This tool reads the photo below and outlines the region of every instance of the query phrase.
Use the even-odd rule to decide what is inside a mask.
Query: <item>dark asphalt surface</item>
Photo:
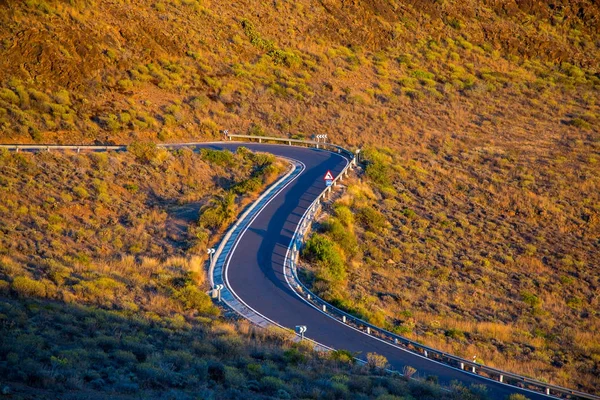
[[[328,169],[336,176],[345,167],[347,160],[336,154],[314,149],[291,146],[232,142],[202,145],[208,148],[234,150],[241,145],[255,151],[262,151],[298,160],[305,164],[306,168],[300,176],[280,193],[264,208],[242,236],[235,251],[231,256],[227,274],[230,287],[246,304],[266,317],[292,330],[296,325],[307,325],[306,336],[322,344],[337,349],[343,349],[358,353],[360,358],[365,358],[367,353],[374,352],[385,356],[393,369],[401,371],[407,365],[416,368],[418,376],[425,377],[431,375],[437,376],[440,384],[448,385],[452,380],[458,380],[467,387],[473,384],[486,386],[488,396],[493,399],[504,399],[512,393],[521,393],[532,399],[549,399],[545,395],[523,390],[443,365],[398,348],[350,328],[315,309],[298,297],[288,286],[283,275],[283,260],[297,224],[305,211],[325,187],[323,177]]]

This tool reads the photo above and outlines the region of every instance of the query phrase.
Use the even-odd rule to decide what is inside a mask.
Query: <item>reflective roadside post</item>
[[[297,325],[295,328],[296,333],[300,335],[302,341],[304,338],[304,333],[306,332],[307,328],[306,326],[302,325]]]
[[[217,297],[219,302],[221,302],[221,292],[223,288],[224,290],[224,286],[223,284],[219,284],[215,286],[215,290],[217,291]]]
[[[214,254],[216,250],[213,248],[209,248],[208,250],[207,248],[207,253],[209,256],[211,266],[212,265],[213,259],[213,254]]]
[[[327,138],[327,135],[325,134],[320,134],[318,135],[313,135],[314,138],[316,138],[317,145],[317,149],[319,148],[319,144],[322,139],[324,144],[325,143]]]

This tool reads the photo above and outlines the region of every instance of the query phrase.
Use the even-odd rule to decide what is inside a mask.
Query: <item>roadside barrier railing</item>
[[[64,151],[65,150],[71,150],[79,153],[82,151],[92,151],[96,152],[113,151],[126,151],[128,146],[122,145],[64,145],[22,144],[0,144],[0,148],[3,148],[17,152],[24,151],[32,151],[34,152],[58,150]]]
[[[322,208],[322,201],[327,199],[333,187],[347,176],[348,172],[356,163],[355,153],[339,146],[328,143],[280,138],[251,136],[247,135],[228,135],[233,138],[257,141],[261,143],[268,142],[278,142],[287,144],[322,148],[343,154],[352,160],[334,179],[332,186],[326,188],[313,202],[303,215],[292,238],[285,261],[287,270],[285,276],[294,280],[292,286],[298,294],[322,312],[346,324],[367,334],[422,356],[464,371],[491,379],[506,384],[556,397],[600,400],[600,396],[594,395],[540,381],[535,379],[491,367],[438,350],[388,331],[343,311],[320,298],[302,283],[298,276],[297,263],[301,250],[313,221]]]
[[[297,271],[297,261],[308,232],[314,219],[322,207],[321,202],[331,195],[332,188],[342,181],[352,167],[356,165],[357,161],[355,153],[340,146],[328,143],[295,139],[232,134],[228,136],[229,140],[239,139],[265,143],[273,142],[299,146],[320,148],[341,154],[351,160],[341,172],[334,178],[332,186],[328,187],[317,197],[306,211],[298,224],[289,247],[285,260],[286,276],[294,280],[294,284],[290,284],[296,293],[322,312],[348,325],[365,333],[422,356],[464,371],[517,387],[530,390],[552,396],[572,399],[577,398],[595,400],[600,400],[600,396],[590,394],[544,382],[528,377],[497,369],[432,348],[388,331],[343,311],[335,307],[317,296],[300,281]],[[60,150],[89,151],[126,151],[128,146],[79,145],[33,145],[13,144],[11,145],[0,145],[0,148],[16,151],[43,151]],[[158,146],[167,148],[205,144],[205,142],[179,144],[164,144]],[[211,275],[211,283],[215,284]],[[216,263],[218,257],[212,261]],[[210,270],[214,270],[213,264]]]
[[[285,138],[277,137],[270,137],[250,135],[244,135],[230,134],[228,136],[229,140],[236,139],[243,139],[260,143],[276,142],[291,145],[320,148],[343,154],[350,159],[354,158],[355,154],[341,146],[340,146],[327,142]]]

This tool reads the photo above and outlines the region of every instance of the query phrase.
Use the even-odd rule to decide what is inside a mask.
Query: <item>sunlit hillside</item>
[[[322,296],[356,314],[424,343],[468,357],[480,355],[480,362],[587,391],[600,391],[600,342],[594,334],[600,327],[597,266],[600,253],[600,6],[596,1],[449,1],[401,0],[228,2],[185,0],[159,1],[11,0],[0,2],[0,140],[4,143],[129,143],[219,139],[225,129],[232,133],[302,137],[326,133],[331,141],[364,150],[363,171],[329,210],[330,217],[315,228],[328,249],[327,255],[305,251],[306,278]],[[103,176],[77,176],[84,191],[71,187],[45,197],[17,199],[29,173],[44,170],[56,181],[73,178],[50,155],[25,161],[3,155],[2,189],[14,204],[0,204],[7,222],[2,237],[3,272],[22,262],[29,278],[53,287],[37,262],[60,253],[49,241],[40,249],[33,238],[47,231],[49,238],[65,235],[79,246],[95,246],[89,266],[109,255],[157,257],[170,243],[168,210],[142,218],[133,209],[129,219],[112,213],[101,193],[118,203],[138,207],[158,204],[156,197],[143,198],[143,185],[135,180],[134,171],[145,171],[152,178],[159,168],[174,183],[193,170],[169,171],[163,165],[192,162],[179,153],[156,161],[154,152],[149,159],[111,159]],[[226,168],[200,172],[204,177],[234,174],[239,179],[251,179],[251,161],[238,154]],[[167,252],[169,256],[188,257],[187,250],[207,241],[207,227],[193,221],[190,237]],[[71,218],[56,217],[55,207],[67,209],[75,204],[91,208],[77,220],[83,227],[70,234]],[[96,215],[126,227],[103,237],[102,228],[93,224]],[[85,171],[107,161],[91,158],[67,159]],[[209,201],[208,193],[190,191],[188,201]],[[18,292],[11,277],[2,289],[14,299]],[[129,166],[128,174],[111,175],[115,165]],[[165,193],[167,203],[180,201],[175,191]],[[215,207],[228,203],[222,195],[211,202]],[[11,229],[22,220],[30,230]],[[164,259],[151,268],[170,268]],[[214,167],[214,159],[193,161]],[[7,245],[14,239],[24,240],[20,246]],[[78,302],[85,294],[74,289]]]

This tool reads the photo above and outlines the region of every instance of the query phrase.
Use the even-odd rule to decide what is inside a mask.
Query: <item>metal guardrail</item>
[[[50,152],[52,150],[72,150],[78,153],[82,151],[94,151],[98,152],[109,151],[126,151],[128,146],[122,145],[42,145],[20,144],[0,144],[0,148],[3,148],[17,152],[22,151],[46,151]]]
[[[321,201],[326,198],[334,186],[346,176],[356,161],[352,152],[339,146],[327,143],[280,138],[251,136],[247,135],[228,135],[235,138],[257,140],[261,143],[271,141],[320,147],[332,148],[337,152],[349,156],[353,159],[334,180],[332,186],[327,188],[318,196],[307,210],[299,222],[289,247],[285,262],[292,273],[286,273],[286,277],[290,276],[295,280],[295,285],[291,285],[297,293],[318,309],[332,317],[346,324],[394,345],[399,346],[425,357],[447,365],[503,383],[517,387],[530,390],[552,396],[560,396],[564,398],[577,398],[595,400],[600,400],[598,396],[554,385],[531,378],[480,364],[427,346],[383,329],[343,311],[333,306],[316,295],[301,282],[297,273],[297,260],[311,223],[321,208]]]
[[[296,139],[284,138],[272,137],[268,137],[249,135],[243,135],[229,134],[228,137],[230,141],[233,138],[244,139],[256,141],[259,143],[268,142],[277,142],[286,143],[289,145],[293,144],[319,148],[328,149],[333,151],[339,153],[343,154],[351,159],[354,158],[355,154],[341,146],[326,142],[313,141]]]
[[[330,149],[334,152],[343,154],[352,160],[334,180],[332,186],[327,188],[318,196],[307,210],[299,222],[286,256],[286,267],[290,268],[291,274],[286,274],[294,279],[296,286],[291,285],[299,295],[326,314],[368,334],[390,343],[444,364],[513,386],[564,398],[577,398],[595,400],[600,400],[600,396],[593,395],[547,383],[527,377],[483,365],[421,344],[380,328],[335,307],[318,297],[303,284],[298,277],[297,270],[297,262],[301,245],[305,242],[305,236],[314,218],[321,208],[321,200],[331,193],[332,188],[348,174],[348,170],[356,163],[355,154],[345,148],[329,143],[282,138],[245,135],[228,135],[229,139],[236,138],[263,142],[278,142],[319,148]],[[83,150],[94,151],[126,151],[128,146],[74,145],[32,145],[15,144],[0,146],[17,152],[21,150],[28,151],[74,150],[78,153]],[[183,144],[162,144],[158,146],[166,148],[198,145],[203,143],[187,143]]]

